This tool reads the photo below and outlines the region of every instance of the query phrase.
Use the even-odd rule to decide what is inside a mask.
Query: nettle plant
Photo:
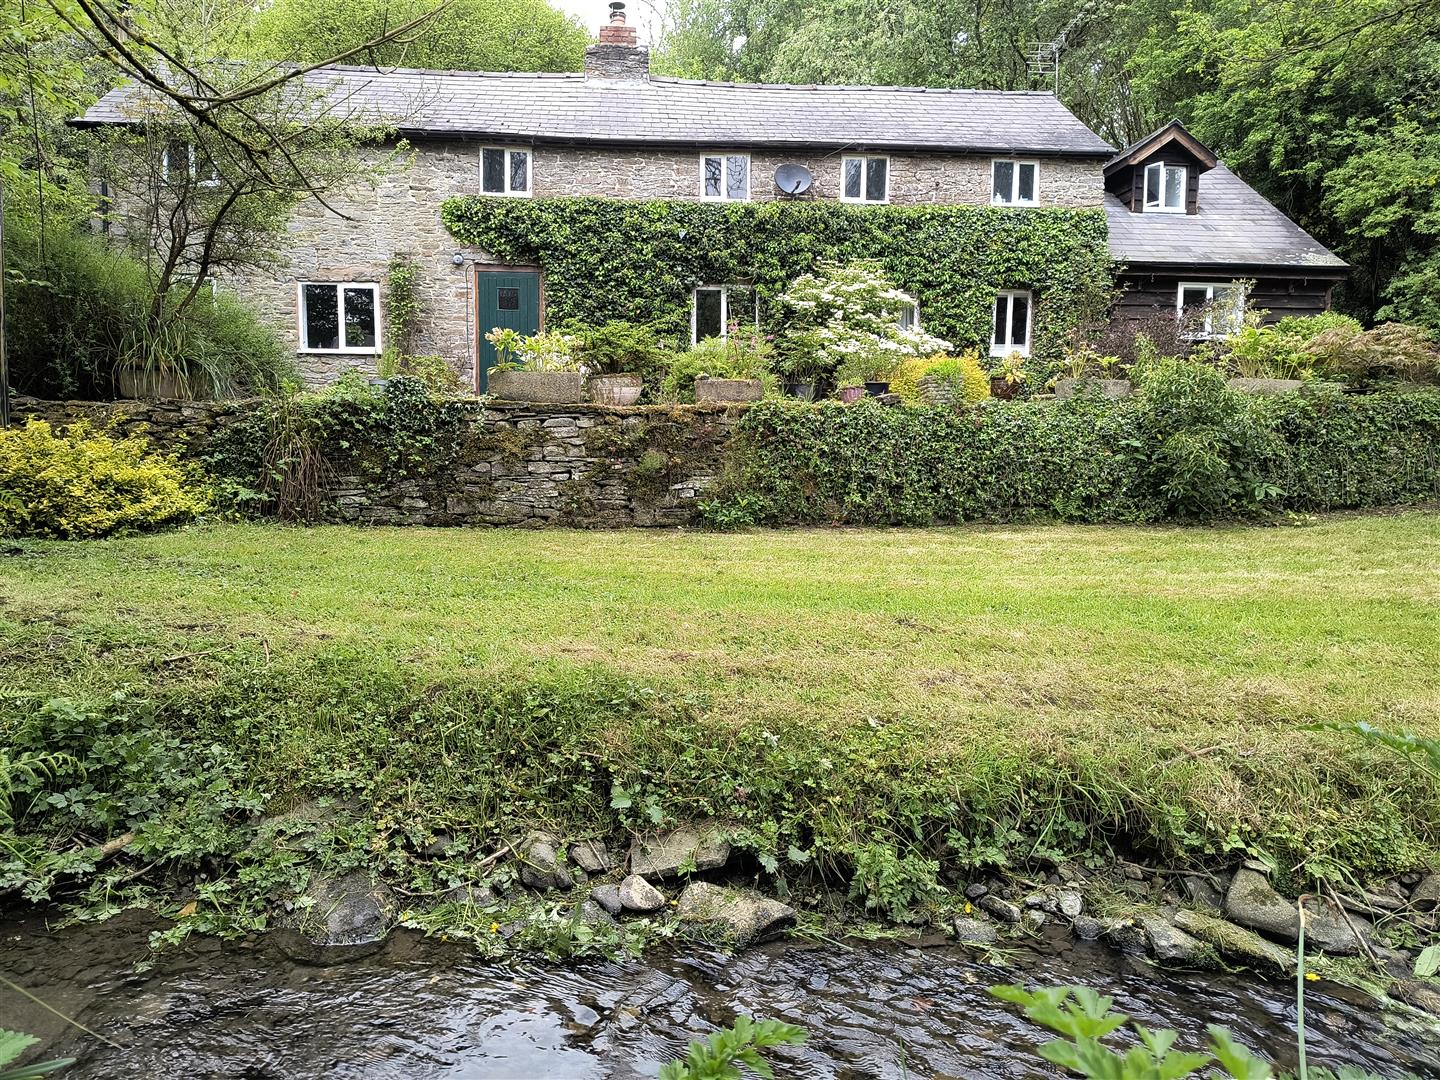
[[[840,371],[859,381],[882,380],[904,360],[952,350],[952,344],[920,329],[914,318],[916,300],[888,279],[877,261],[861,260],[848,263],[821,263],[817,273],[802,274],[777,300],[785,313],[784,350],[795,367],[808,367],[813,374],[834,375]]]

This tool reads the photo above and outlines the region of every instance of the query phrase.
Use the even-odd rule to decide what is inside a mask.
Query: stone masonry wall
[[[342,217],[311,201],[299,206],[289,225],[291,240],[273,273],[223,278],[217,283],[254,305],[296,348],[301,374],[312,385],[329,383],[352,367],[373,374],[387,337],[383,287],[392,258],[407,254],[419,264],[418,291],[423,308],[413,352],[443,355],[469,384],[473,380],[477,338],[475,322],[476,266],[496,263],[487,252],[462,245],[442,225],[439,208],[446,197],[479,192],[479,144],[460,140],[417,140],[409,165],[394,165],[375,184],[330,197]],[[700,151],[531,146],[534,196],[600,196],[641,199],[700,199]],[[370,353],[299,353],[299,282],[375,282],[381,284],[380,347]],[[989,205],[991,157],[975,155],[890,155],[890,202],[897,205]],[[1104,190],[1099,162],[1044,157],[1040,161],[1040,192],[1042,205],[1073,208],[1102,207]],[[804,164],[816,179],[807,199],[838,199],[842,153],[822,155],[757,151],[751,153],[751,199],[761,202],[779,197],[772,181],[776,167],[789,161]]]
[[[380,479],[360,465],[366,448],[327,454],[333,474],[325,495],[337,520],[359,524],[443,526],[479,525],[608,527],[684,525],[692,520],[698,499],[717,476],[733,427],[744,413],[744,406],[646,406],[623,408],[589,405],[530,405],[467,400],[465,416],[451,452],[441,453],[432,467],[393,482]],[[20,423],[31,416],[62,425],[83,418],[101,427],[112,422],[121,433],[145,433],[155,446],[192,458],[204,457],[233,425],[252,415],[256,402],[52,402],[20,398],[14,411]]]

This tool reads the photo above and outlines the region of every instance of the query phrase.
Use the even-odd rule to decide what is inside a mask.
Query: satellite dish
[[[808,191],[813,181],[812,173],[805,167],[799,164],[790,163],[781,165],[776,171],[774,178],[776,186],[782,193],[791,196],[797,196]]]

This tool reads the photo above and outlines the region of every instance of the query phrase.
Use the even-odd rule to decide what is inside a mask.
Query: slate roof
[[[392,122],[406,137],[450,136],[542,142],[665,145],[705,147],[853,148],[1043,154],[1109,158],[1115,151],[1048,93],[880,87],[736,84],[655,77],[631,80],[588,78],[581,73],[543,74],[450,72],[335,66],[306,75],[306,82],[331,94],[338,110],[365,120]],[[141,91],[129,85],[108,93],[75,122],[79,127],[127,122]]]
[[[1260,266],[1340,272],[1349,265],[1313,238],[1221,163],[1200,178],[1198,214],[1132,213],[1115,194],[1105,194],[1111,256],[1128,265],[1178,264],[1188,266]]]

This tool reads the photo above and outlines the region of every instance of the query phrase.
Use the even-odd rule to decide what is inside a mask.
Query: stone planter
[[[208,381],[202,377],[191,377],[175,371],[163,370],[149,370],[128,364],[116,367],[114,374],[119,397],[123,399],[152,400],[190,400],[209,396]]]
[[[1083,390],[1087,392],[1098,391],[1101,396],[1112,399],[1120,399],[1131,395],[1133,389],[1131,381],[1127,379],[1083,377],[1079,378],[1062,377],[1058,379],[1055,386],[1055,398],[1062,400],[1070,398]]]
[[[624,406],[635,405],[643,388],[643,381],[639,375],[631,374],[593,376],[590,380],[589,387],[592,401],[601,405]]]
[[[837,395],[840,401],[848,403],[853,402],[864,396],[865,392],[864,386],[845,386],[838,390]]]
[[[1236,378],[1228,379],[1227,384],[1230,388],[1248,393],[1266,395],[1297,391],[1304,386],[1303,380],[1267,378]]]
[[[947,381],[934,376],[923,376],[918,381],[919,396],[924,404],[931,405],[946,405],[953,404],[955,397],[954,387]]]
[[[763,395],[764,385],[762,381],[757,379],[733,379],[700,377],[696,380],[695,391],[697,403],[713,402],[726,403],[759,401]]]
[[[519,370],[491,371],[488,380],[488,392],[497,398],[519,402],[542,403],[580,403],[586,400],[585,376],[577,372],[554,372]]]

